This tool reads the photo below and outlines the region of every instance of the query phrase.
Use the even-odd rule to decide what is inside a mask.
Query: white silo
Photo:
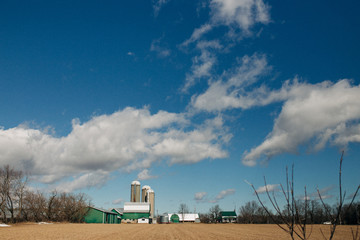
[[[151,189],[147,191],[147,195],[149,200],[148,201],[150,204],[150,218],[154,218],[155,208],[155,194],[153,190]]]
[[[131,184],[131,197],[130,202],[140,202],[140,182],[138,181],[133,181]]]
[[[146,202],[150,201],[148,199],[147,191],[151,189],[150,186],[146,185],[142,187],[142,191],[141,202]]]

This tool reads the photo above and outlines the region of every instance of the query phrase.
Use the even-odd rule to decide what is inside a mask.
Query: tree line
[[[14,169],[8,165],[0,168],[0,219],[5,223],[12,223],[26,221],[31,221],[40,222],[45,221],[64,222],[81,222],[86,212],[87,206],[91,205],[89,199],[85,194],[81,193],[76,194],[72,193],[58,192],[55,190],[49,193],[45,193],[38,190],[31,190],[28,186],[29,180],[28,176],[21,171]]]
[[[326,212],[328,210],[334,214],[336,213],[338,205],[336,204],[331,206],[327,204],[326,205],[327,210],[326,211],[319,200],[314,200],[308,201],[309,206],[307,212],[305,214],[305,202],[297,199],[297,206],[299,210],[300,219],[304,219],[306,215],[308,223],[315,224],[322,224],[330,222],[330,220]],[[262,206],[255,201],[250,201],[241,206],[238,210],[237,223],[246,224],[275,224],[274,220],[269,216]],[[360,224],[360,202],[355,202],[350,205],[348,204],[344,204],[340,216],[340,224],[345,225],[356,225]],[[200,220],[203,223],[215,223],[219,222],[221,209],[218,204],[209,209],[208,213],[203,213],[199,214]],[[273,214],[273,217],[281,222],[280,216]],[[284,206],[282,212],[286,211],[286,206]]]

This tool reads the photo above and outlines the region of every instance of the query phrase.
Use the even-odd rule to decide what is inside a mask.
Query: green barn
[[[150,203],[140,202],[125,202],[124,205],[124,209],[122,217],[123,221],[127,223],[137,223],[144,220],[145,222],[148,221],[149,223],[150,213]]]
[[[86,212],[87,212],[84,218],[84,222],[87,223],[95,223],[114,224],[118,224],[122,221],[121,220],[116,213],[102,209],[93,207],[88,207]]]
[[[114,208],[110,211],[116,213],[117,215],[118,220],[119,218],[119,223],[121,223],[121,219],[123,219],[123,213],[124,209],[122,208]]]

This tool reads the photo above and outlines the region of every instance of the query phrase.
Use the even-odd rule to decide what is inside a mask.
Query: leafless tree
[[[25,194],[23,206],[23,213],[27,221],[31,221],[40,222],[44,220],[45,220],[46,215],[45,217],[46,204],[47,200],[43,193],[39,191],[34,192],[32,191],[27,191]]]
[[[183,223],[185,219],[185,214],[188,213],[189,213],[189,209],[187,205],[185,203],[181,203],[179,207],[179,212],[182,216]]]
[[[266,195],[276,212],[276,216],[270,212],[261,199],[258,192],[252,184],[250,184],[259,202],[268,215],[279,227],[290,235],[291,239],[295,239],[297,237],[304,240],[310,238],[312,230],[312,217],[311,212],[316,208],[313,202],[310,210],[309,205],[309,196],[308,198],[306,187],[304,189],[304,197],[302,203],[295,199],[294,188],[294,166],[292,166],[291,180],[289,180],[288,168],[286,168],[286,184],[285,188],[281,183],[281,191],[286,203],[284,210],[279,207],[277,199],[274,192],[271,195],[267,185],[266,179],[264,176],[264,180],[266,191]],[[340,159],[339,178],[339,189],[340,201],[336,207],[335,213],[333,214],[329,206],[325,204],[319,190],[318,191],[318,195],[323,206],[324,207],[326,216],[331,220],[329,240],[333,238],[337,225],[340,224],[340,214],[344,204],[345,194],[342,193],[341,172],[343,157],[343,152]],[[359,190],[360,184],[357,188],[349,205],[351,206]],[[353,231],[353,236],[358,236],[358,227],[356,233]],[[326,239],[325,235],[321,230],[322,236]],[[310,231],[306,228],[311,225]]]
[[[211,218],[212,222],[216,222],[215,223],[219,220],[221,209],[219,206],[220,205],[216,205],[212,207],[211,207],[209,211],[210,211]]]
[[[240,215],[245,222],[248,223],[253,224],[256,216],[256,214],[259,208],[260,207],[256,201],[250,201],[252,202],[248,202],[243,206],[241,206],[239,210],[240,214]]]
[[[22,202],[27,181],[27,179],[24,175],[22,171],[19,171],[14,169],[8,165],[0,168],[0,205],[1,211],[3,215],[3,221],[7,223],[7,213],[10,213],[10,222],[15,222],[15,216],[14,216],[16,208],[22,208]]]
[[[288,168],[286,168],[286,188],[280,183],[282,194],[286,203],[285,209],[281,210],[274,192],[272,192],[272,197],[267,184],[265,176],[264,181],[265,186],[266,194],[271,204],[275,210],[277,216],[274,216],[269,209],[265,206],[258,193],[254,186],[250,184],[253,189],[256,196],[259,202],[268,215],[275,224],[290,235],[291,239],[295,239],[296,236],[301,239],[307,239],[311,236],[311,231],[307,233],[308,207],[308,199],[307,192],[305,186],[304,207],[304,214],[300,213],[298,203],[296,200],[294,190],[294,166],[292,166],[291,180],[289,180]],[[285,226],[281,225],[284,224]]]
[[[324,207],[326,214],[328,218],[331,222],[330,227],[330,234],[328,239],[329,239],[330,240],[332,239],[335,233],[337,225],[341,224],[341,215],[344,205],[344,201],[346,196],[346,192],[343,192],[342,187],[342,165],[343,161],[344,151],[342,151],[342,154],[340,160],[339,171],[339,175],[338,179],[339,183],[339,203],[338,203],[334,214],[332,214],[331,210],[328,208],[323,199],[319,190],[320,189],[317,190],[318,194],[319,197]],[[360,188],[360,184],[359,184],[350,202],[347,207],[348,210],[352,205],[355,199]],[[325,236],[324,231],[320,230],[324,239],[327,239]],[[358,234],[358,230],[357,229],[356,234]]]

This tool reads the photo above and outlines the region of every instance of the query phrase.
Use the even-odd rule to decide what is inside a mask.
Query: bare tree
[[[251,183],[250,185],[253,189],[256,196],[259,202],[268,215],[275,224],[290,235],[291,239],[295,239],[295,235],[296,236],[301,239],[308,239],[311,234],[311,230],[309,233],[307,232],[308,206],[308,199],[307,192],[305,186],[304,207],[304,215],[300,214],[298,206],[298,202],[296,200],[294,192],[294,166],[292,166],[291,180],[289,180],[288,168],[286,168],[286,189],[280,184],[283,196],[286,202],[286,205],[283,212],[278,204],[277,199],[274,192],[273,192],[271,197],[268,187],[265,176],[264,181],[265,186],[266,194],[277,215],[276,217],[272,214],[270,210],[265,206],[263,202],[260,198],[259,194],[253,185]],[[285,226],[281,225],[285,223]]]
[[[25,195],[24,200],[23,212],[26,219],[26,220],[31,221],[39,222],[44,220],[45,218],[46,202],[46,198],[42,192],[38,191],[35,192],[31,191],[27,191]]]
[[[282,194],[285,199],[286,203],[284,210],[279,207],[274,191],[271,197],[266,181],[264,176],[264,181],[266,190],[266,194],[273,208],[275,209],[277,216],[273,215],[264,204],[259,195],[259,194],[253,185],[249,183],[253,190],[259,202],[268,215],[279,227],[290,235],[291,239],[295,239],[297,237],[304,240],[310,238],[312,229],[308,232],[307,226],[312,223],[311,211],[309,207],[309,196],[308,198],[306,187],[304,189],[304,195],[303,204],[295,199],[294,188],[294,166],[292,166],[291,181],[289,178],[288,170],[286,167],[286,185],[285,189],[281,183],[280,185]],[[339,171],[339,189],[340,201],[336,208],[335,212],[333,215],[330,208],[324,201],[318,189],[318,194],[326,213],[327,217],[331,219],[330,232],[329,240],[333,238],[337,225],[340,224],[340,214],[343,207],[345,196],[342,192],[341,171],[344,151],[342,152]],[[359,190],[360,184],[357,188],[349,205],[351,206]],[[358,227],[356,233],[353,233],[353,237],[358,235]],[[321,230],[321,232],[325,240],[326,238],[324,234]]]
[[[179,207],[179,213],[181,213],[183,222],[184,222],[185,218],[185,214],[188,213],[189,213],[189,209],[187,205],[185,203],[181,203]]]
[[[249,223],[254,223],[254,220],[256,216],[256,214],[259,208],[260,207],[256,201],[250,201],[252,202],[248,202],[243,206],[241,206],[239,210],[240,214],[241,217],[244,222]]]
[[[344,151],[342,151],[342,154],[340,159],[339,172],[339,180],[338,178],[339,184],[339,202],[337,205],[336,210],[334,214],[331,213],[331,211],[324,202],[324,201],[318,188],[318,191],[317,189],[318,195],[324,207],[327,216],[330,220],[331,222],[330,227],[330,231],[329,240],[331,240],[333,237],[335,233],[337,225],[341,224],[341,215],[344,205],[344,201],[346,196],[346,192],[343,193],[342,186],[342,166]],[[351,201],[348,205],[346,211],[351,207],[355,199],[360,188],[360,184],[359,184],[355,192]],[[324,239],[328,239],[325,236],[325,235],[321,229],[320,230]],[[358,233],[358,230],[355,232]]]
[[[214,205],[216,206],[211,207],[209,211],[210,211],[210,215],[211,215],[212,222],[215,222],[215,224],[218,220],[220,216],[221,208],[220,209],[219,205]]]
[[[10,222],[15,222],[15,208],[22,207],[22,200],[27,180],[24,179],[24,175],[22,171],[15,170],[8,165],[0,168],[0,207],[3,214],[3,218],[4,222],[7,222],[7,213],[10,213]]]

